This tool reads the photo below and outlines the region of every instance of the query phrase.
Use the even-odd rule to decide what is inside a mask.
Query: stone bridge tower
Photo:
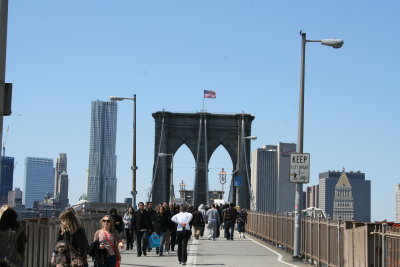
[[[247,114],[236,114],[232,115],[220,114],[215,114],[203,112],[195,113],[176,113],[161,111],[152,114],[155,120],[155,143],[153,173],[152,188],[151,194],[153,202],[158,203],[170,200],[171,184],[171,163],[172,157],[168,156],[159,157],[159,153],[171,154],[175,154],[182,144],[186,144],[189,149],[192,153],[196,163],[193,202],[195,206],[208,203],[208,166],[210,158],[216,149],[221,145],[226,149],[232,161],[233,176],[242,176],[242,184],[239,188],[237,201],[234,194],[233,202],[234,201],[243,208],[249,208],[251,192],[250,179],[250,140],[243,138],[251,135],[251,126],[254,116]]]

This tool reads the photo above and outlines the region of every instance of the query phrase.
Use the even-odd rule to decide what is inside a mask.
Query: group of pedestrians
[[[88,254],[93,258],[95,267],[116,267],[120,266],[121,256],[120,249],[124,248],[123,239],[126,243],[126,250],[133,250],[133,245],[136,240],[136,249],[137,257],[145,256],[152,250],[149,246],[149,239],[155,232],[160,239],[159,245],[155,247],[156,254],[160,256],[173,252],[177,243],[178,247],[177,253],[179,264],[186,265],[187,259],[187,246],[193,231],[195,240],[203,236],[207,224],[209,240],[216,240],[220,234],[220,230],[224,228],[224,237],[228,240],[233,240],[234,231],[236,222],[240,237],[244,237],[245,225],[247,221],[247,214],[245,210],[237,210],[233,203],[223,206],[214,204],[209,207],[201,205],[197,209],[192,206],[169,204],[165,201],[154,208],[152,202],[145,203],[139,201],[137,211],[130,206],[122,217],[118,214],[116,209],[111,209],[109,214],[105,215],[101,218],[99,230],[94,235],[89,245],[85,232],[74,209],[69,208],[60,214],[60,228],[54,252],[50,262],[55,266],[63,266],[61,261],[65,261],[68,266],[75,266],[84,267],[88,266],[87,260]],[[65,257],[65,248],[69,249]]]

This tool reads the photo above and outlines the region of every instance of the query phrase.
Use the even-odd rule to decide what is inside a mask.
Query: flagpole
[[[204,96],[204,91],[203,93],[203,107],[202,111],[204,111],[204,101],[205,97]]]

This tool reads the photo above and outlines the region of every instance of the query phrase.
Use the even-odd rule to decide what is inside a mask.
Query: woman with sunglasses
[[[105,214],[100,221],[101,225],[101,229],[97,231],[94,235],[94,242],[99,241],[99,247],[98,245],[99,250],[106,250],[106,254],[108,255],[104,258],[104,262],[95,262],[95,267],[113,267],[118,266],[121,259],[121,256],[119,250],[118,245],[123,246],[122,242],[120,242],[120,238],[118,234],[115,230],[113,221],[111,216]]]

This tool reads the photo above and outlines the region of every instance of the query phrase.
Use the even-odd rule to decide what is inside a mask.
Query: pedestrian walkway
[[[216,241],[208,240],[204,237],[199,240],[197,240],[192,237],[188,246],[188,257],[187,266],[216,266],[237,267],[250,266],[255,267],[259,266],[278,267],[297,267],[310,266],[308,264],[292,260],[290,255],[265,243],[251,237],[241,238],[236,238],[232,241],[221,238],[216,239]],[[121,267],[142,267],[146,266],[153,267],[158,267],[181,266],[178,262],[176,251],[170,253],[162,256],[156,254],[154,249],[145,256],[137,257],[135,247],[134,250],[123,250],[121,253],[122,256]],[[92,262],[90,266],[94,266]]]

